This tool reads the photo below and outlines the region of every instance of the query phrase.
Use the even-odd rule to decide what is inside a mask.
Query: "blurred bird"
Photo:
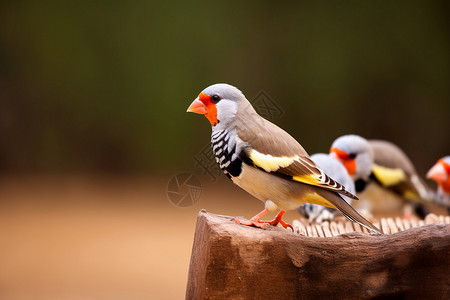
[[[353,194],[356,194],[354,181],[350,176],[345,167],[338,161],[328,154],[322,153],[317,153],[310,156],[310,158],[316,163],[316,165],[328,175],[344,186],[346,190]],[[333,220],[338,214],[337,210],[314,204],[306,203],[298,208],[298,211],[303,215],[308,218],[310,223],[314,221],[319,224],[327,220]],[[347,203],[351,204],[352,199],[346,196],[342,196]]]
[[[374,154],[367,140],[357,135],[346,135],[338,138],[334,141],[329,152],[330,156],[341,162],[355,182],[356,191],[359,192],[363,190],[367,181],[368,181],[371,174],[374,162]]]
[[[329,154],[341,162],[355,181],[356,192],[362,192],[365,188],[366,184],[371,180],[376,182],[386,189],[410,201],[415,202],[431,201],[433,197],[433,193],[418,175],[413,164],[404,152],[397,146],[391,142],[379,140],[368,140],[356,135],[345,135],[336,139],[333,143]],[[416,212],[423,218],[426,214],[423,207],[416,204]]]
[[[295,139],[279,127],[259,116],[240,90],[228,84],[215,84],[204,89],[189,107],[187,111],[202,114],[208,119],[212,126],[211,143],[216,160],[223,172],[236,184],[258,199],[265,203],[265,209],[249,220],[243,220],[233,219],[236,223],[264,228],[269,224],[274,225],[281,224],[284,228],[293,227],[281,220],[286,210],[292,210],[305,203],[312,203],[338,209],[349,219],[360,224],[373,232],[381,233],[379,229],[365,219],[343,199],[341,195],[356,199],[357,197],[345,190],[343,186],[325,174],[309,157],[307,153]],[[273,221],[261,221],[260,218],[268,212],[281,209]]]
[[[426,177],[432,179],[438,184],[438,188],[435,199],[437,203],[441,206],[446,207],[450,213],[450,156],[446,156],[436,162],[436,163],[427,173]]]

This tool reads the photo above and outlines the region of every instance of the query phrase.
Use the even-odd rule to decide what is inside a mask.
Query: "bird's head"
[[[431,179],[437,182],[442,189],[445,193],[450,194],[450,156],[447,156],[437,161],[435,165],[428,171],[426,176]]]
[[[187,112],[191,112],[205,115],[213,127],[219,124],[225,125],[233,119],[238,109],[238,106],[245,102],[248,103],[245,97],[241,91],[235,87],[227,84],[220,83],[212,85],[203,90],[187,109]]]
[[[352,178],[356,180],[359,179],[367,179],[371,173],[373,162],[373,153],[370,148],[369,144],[367,140],[357,135],[345,135],[336,139],[333,143],[330,149],[330,155],[342,163],[345,167]]]

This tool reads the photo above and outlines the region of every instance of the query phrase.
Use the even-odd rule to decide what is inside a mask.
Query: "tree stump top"
[[[309,236],[290,231],[280,227],[257,228],[239,225],[232,221],[232,217],[216,215],[201,210],[198,217],[190,266],[186,299],[241,299],[266,298],[301,299],[331,297],[335,299],[363,299],[379,297],[396,297],[445,299],[450,297],[450,224],[430,224],[384,235],[372,235],[362,232],[353,232],[328,236]]]

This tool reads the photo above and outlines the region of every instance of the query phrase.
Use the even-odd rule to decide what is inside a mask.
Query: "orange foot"
[[[410,221],[412,218],[412,214],[409,212],[404,212],[403,217],[403,219]]]
[[[292,226],[291,225],[286,223],[282,220],[282,216],[284,215],[285,211],[281,210],[273,220],[269,221],[265,221],[259,220],[259,218],[266,214],[269,210],[265,209],[253,217],[249,220],[240,220],[235,218],[231,220],[239,224],[249,226],[254,226],[260,228],[267,228],[267,224],[274,226],[281,224],[285,229],[289,228],[293,231],[294,231]]]
[[[267,228],[267,222],[261,221],[253,218],[249,220],[246,219],[242,220],[234,218],[231,220],[235,222],[238,224],[249,226],[254,226],[260,228]]]

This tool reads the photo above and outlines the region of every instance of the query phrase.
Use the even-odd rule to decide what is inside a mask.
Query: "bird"
[[[437,161],[429,171],[427,172],[426,177],[435,181],[438,185],[435,201],[437,203],[441,206],[446,207],[450,213],[450,156],[445,156]]]
[[[329,151],[329,155],[341,162],[355,182],[356,193],[362,191],[365,187],[365,183],[368,181],[371,174],[374,161],[374,154],[368,141],[363,137],[356,135],[344,135],[334,140]]]
[[[266,228],[268,224],[273,225],[281,224],[285,229],[293,227],[281,219],[287,210],[293,210],[305,203],[312,203],[338,209],[350,220],[358,223],[372,232],[382,234],[380,230],[364,218],[341,197],[359,198],[349,192],[339,183],[328,176],[312,161],[303,147],[287,132],[259,115],[241,91],[236,87],[223,83],[218,83],[205,88],[189,106],[186,111],[205,115],[212,127],[211,142],[213,153],[220,168],[229,179],[234,183],[258,199],[264,202],[265,208],[249,220],[233,219],[237,224]],[[280,209],[274,219],[270,221],[261,221],[261,216]]]
[[[357,193],[363,192],[367,184],[371,182],[376,182],[384,189],[389,190],[395,194],[414,203],[425,202],[430,202],[434,194],[427,186],[418,174],[413,164],[406,154],[396,145],[388,141],[382,140],[368,140],[358,135],[350,134],[337,138],[332,144],[330,150],[330,155],[342,163],[346,168],[349,174],[354,180]],[[421,205],[415,204],[417,213],[423,218],[427,213]]]
[[[354,181],[350,176],[346,169],[342,164],[327,153],[316,153],[310,156],[310,157],[316,164],[323,171],[338,182],[342,183],[346,190],[353,194],[356,193]],[[338,214],[338,210],[333,209],[319,205],[307,203],[298,208],[298,211],[303,215],[308,218],[310,223],[314,221],[319,224],[327,220],[333,220]],[[350,204],[352,203],[352,198],[344,196],[343,197],[345,201]]]

